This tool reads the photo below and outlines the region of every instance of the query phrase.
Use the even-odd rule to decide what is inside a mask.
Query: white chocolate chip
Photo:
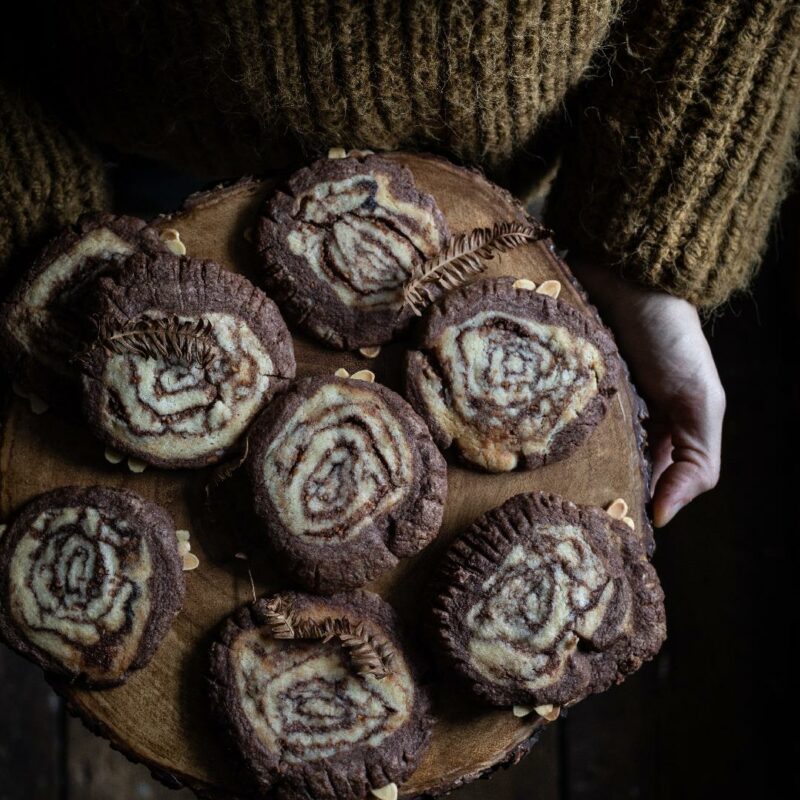
[[[530,707],[519,705],[513,705],[512,712],[515,717],[522,718],[527,716],[532,713],[534,709]]]
[[[112,464],[119,464],[124,459],[124,455],[118,451],[110,447],[106,447],[104,452],[104,456],[107,461]]]
[[[617,498],[612,503],[607,506],[606,511],[611,517],[617,520],[622,520],[627,514],[629,509],[626,501],[622,498]]]
[[[368,369],[364,369],[353,373],[350,377],[355,380],[359,380],[371,383],[375,381],[375,373]]]
[[[191,545],[189,541],[182,541],[178,542],[178,553],[182,556],[187,555],[191,550]]]
[[[183,571],[191,571],[195,569],[199,566],[199,560],[196,555],[190,552],[183,555],[182,560]]]
[[[376,788],[369,788],[372,795],[380,800],[397,800],[398,796],[398,786],[394,783],[390,783],[382,787]]]
[[[20,384],[15,381],[12,384],[12,390],[15,395],[19,397],[27,400],[29,396],[29,392],[23,388]]]
[[[48,404],[40,397],[35,394],[30,394],[28,399],[29,401],[31,411],[36,415],[44,414],[49,408]]]
[[[359,349],[359,352],[364,356],[368,358],[373,358],[377,357],[381,350],[381,346],[375,346],[371,347],[364,347]]]
[[[180,256],[185,255],[187,251],[185,245],[181,240],[179,231],[172,228],[167,228],[161,231],[160,237],[170,251],[176,255]]]
[[[141,473],[145,471],[147,467],[146,463],[138,459],[134,458],[128,458],[127,463],[128,468],[131,472],[136,473]]]
[[[179,542],[188,541],[190,538],[190,531],[183,529],[178,529],[175,533],[176,537]]]
[[[238,552],[235,554],[235,558],[241,560],[247,560],[248,558],[246,554],[242,552]]]
[[[512,286],[516,289],[520,289],[532,291],[536,291],[536,285],[532,280],[522,278],[515,281]]]
[[[621,521],[628,526],[631,530],[635,530],[635,523],[633,519],[629,516],[624,516]]]
[[[551,722],[558,718],[560,714],[560,707],[549,704],[543,704],[545,705],[538,706],[534,709],[539,716]]]
[[[341,367],[334,372],[335,376],[342,378],[349,378],[350,376],[349,372],[345,368]]]
[[[341,159],[346,157],[347,153],[343,147],[331,147],[328,152],[328,159]]]
[[[561,283],[556,280],[548,280],[540,284],[536,291],[537,293],[547,295],[554,299],[558,298],[561,290]]]

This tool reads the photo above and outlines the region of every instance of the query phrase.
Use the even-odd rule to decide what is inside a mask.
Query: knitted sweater
[[[535,176],[559,149],[560,165],[546,213],[563,244],[646,283],[709,308],[746,284],[763,248],[770,221],[786,187],[800,112],[800,4],[795,0],[639,0],[621,4],[616,0],[247,0],[141,0],[122,4],[87,0],[27,0],[28,21],[4,26],[5,84],[13,88],[23,72],[26,90],[0,92],[0,220],[0,263],[52,226],[105,203],[101,172],[85,143],[91,141],[166,161],[204,175],[222,177],[293,166],[334,145],[375,149],[412,148],[433,150],[482,167],[500,181]],[[30,98],[35,95],[48,110],[49,122]]]

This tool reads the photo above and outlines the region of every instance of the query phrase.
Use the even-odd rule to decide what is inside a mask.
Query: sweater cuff
[[[744,288],[760,261],[772,217],[790,182],[793,148],[800,118],[800,7],[795,0],[706,0],[702,2],[663,0],[641,4],[624,26],[625,46],[619,46],[613,70],[585,91],[574,140],[565,154],[548,203],[547,218],[567,247],[622,269],[623,274],[709,309],[720,305],[736,290]]]
[[[0,134],[0,281],[7,283],[10,262],[28,248],[39,245],[44,237],[73,222],[83,213],[108,207],[109,195],[102,162],[98,154],[85,145],[73,131],[45,116],[37,103],[0,83],[0,118],[3,122]]]

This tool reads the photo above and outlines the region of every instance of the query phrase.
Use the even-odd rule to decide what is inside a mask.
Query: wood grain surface
[[[134,490],[170,509],[179,527],[188,528],[201,566],[187,576],[187,603],[151,664],[122,687],[98,693],[55,684],[73,711],[127,755],[144,763],[164,778],[216,796],[239,796],[245,787],[210,718],[204,683],[207,649],[219,622],[239,605],[264,592],[287,585],[259,550],[237,475],[206,497],[211,471],[149,471],[136,475],[104,461],[102,447],[80,422],[52,411],[42,417],[32,415],[25,402],[14,398],[6,408],[0,443],[0,512],[5,517],[36,494],[59,485],[97,483]],[[522,490],[557,491],[575,502],[605,505],[618,496],[627,499],[640,535],[651,536],[646,511],[647,481],[640,436],[640,403],[624,377],[609,413],[585,446],[567,460],[529,473],[486,475],[449,464],[449,499],[440,537],[428,549],[368,586],[394,604],[412,632],[421,637],[429,573],[444,546],[478,515]],[[487,709],[458,688],[449,675],[439,675],[435,683],[436,722],[431,749],[414,775],[401,789],[402,797],[441,793],[472,779],[499,764],[522,756],[541,721],[514,718],[508,709]],[[271,186],[264,182],[248,181],[191,199],[184,210],[158,223],[178,229],[190,255],[210,258],[257,281],[247,231]],[[411,168],[420,187],[434,195],[454,233],[523,216],[513,199],[479,175],[438,159],[400,154],[393,156]],[[338,367],[372,369],[382,383],[399,390],[402,342],[385,347],[376,359],[325,350],[299,335],[295,340],[299,376],[331,373]],[[553,277],[563,282],[562,299],[592,314],[549,244],[539,243],[504,254],[492,262],[488,275],[510,274],[539,282]]]

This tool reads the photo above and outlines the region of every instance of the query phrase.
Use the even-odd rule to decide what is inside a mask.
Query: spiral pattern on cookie
[[[414,466],[414,456],[402,423],[377,392],[338,382],[325,383],[300,405],[266,451],[263,463],[264,484],[285,528],[295,536],[309,541],[346,540],[357,536],[363,528],[404,501],[412,481]]]
[[[603,559],[592,548],[578,527],[565,523],[540,527],[531,540],[515,544],[496,569],[481,585],[481,597],[467,610],[465,625],[469,635],[469,658],[474,668],[487,679],[502,686],[524,686],[527,691],[533,692],[554,683],[561,677],[568,659],[582,638],[590,641],[609,616],[614,616],[614,624],[623,626],[630,607],[630,591],[627,585],[609,576]],[[618,614],[620,605],[626,609],[623,615]]]
[[[72,672],[124,672],[135,657],[150,610],[150,599],[147,584],[153,569],[148,544],[127,523],[93,507],[62,507],[40,513],[16,545],[10,570],[9,593],[11,614],[30,642],[51,655]]]
[[[242,707],[250,725],[267,748],[280,754],[281,760],[288,764],[318,761],[361,746],[377,747],[408,720],[414,703],[414,687],[412,677],[402,668],[394,669],[391,675],[382,679],[356,674],[347,663],[340,648],[333,643],[284,642],[267,639],[255,631],[236,644],[236,680],[242,701]]]
[[[520,457],[545,460],[555,437],[583,413],[596,395],[606,370],[602,354],[594,344],[577,336],[564,327],[506,312],[482,311],[445,328],[431,351],[431,361],[425,366],[419,386],[420,397],[446,439],[455,442],[465,458],[493,471],[513,470],[518,464]]]
[[[292,253],[305,259],[316,277],[330,284],[344,304],[355,307],[400,307],[402,303],[402,287],[417,262],[438,252],[441,234],[435,220],[428,210],[395,194],[390,177],[379,172],[363,172],[337,180],[322,180],[295,198],[296,224],[286,240]]]
[[[265,401],[275,382],[275,367],[270,352],[248,326],[231,314],[211,312],[196,318],[181,316],[176,319],[182,323],[205,322],[210,325],[208,341],[199,357],[152,356],[135,352],[112,352],[108,354],[101,379],[108,396],[108,425],[111,435],[122,445],[163,460],[179,458],[187,460],[223,450],[235,442]],[[157,316],[144,316],[143,324]]]

